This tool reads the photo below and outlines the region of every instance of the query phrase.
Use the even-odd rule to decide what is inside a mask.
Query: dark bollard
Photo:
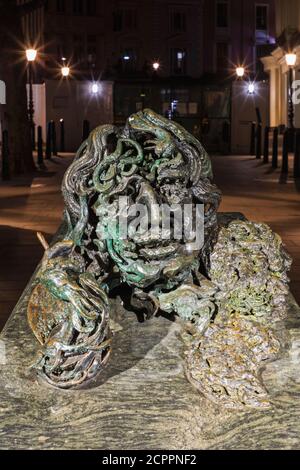
[[[272,168],[276,169],[278,166],[278,128],[277,126],[274,130],[273,134],[273,138],[272,155]]]
[[[261,153],[262,135],[262,124],[260,123],[258,123],[256,133],[256,157],[257,159],[261,159]]]
[[[60,122],[60,152],[65,152],[65,132],[64,119],[61,119]]]
[[[31,128],[31,136],[32,146],[32,150],[35,151],[36,149],[35,132],[35,127],[36,127],[34,123],[32,123]]]
[[[51,122],[48,122],[47,129],[46,146],[46,159],[51,159],[52,147],[51,143],[52,141],[52,126]]]
[[[58,156],[57,149],[56,132],[56,128],[55,121],[52,120],[51,123],[51,129],[52,147],[52,152],[53,156]]]
[[[294,152],[295,134],[295,129],[293,128],[288,128],[288,151],[290,152]]]
[[[263,163],[267,164],[269,161],[269,130],[270,130],[268,126],[265,127],[264,136],[264,146],[263,159]]]
[[[289,141],[289,131],[287,128],[284,132],[283,139],[282,158],[282,164],[281,173],[284,174],[288,174],[288,161]]]
[[[295,134],[295,144],[294,163],[293,174],[294,178],[299,178],[300,176],[300,130],[297,130]]]
[[[10,178],[9,156],[9,148],[8,133],[7,129],[2,132],[2,179],[5,180],[9,180]]]
[[[250,154],[251,156],[255,156],[255,129],[256,125],[255,122],[252,122],[251,125],[251,133],[250,150]]]
[[[42,127],[40,126],[39,125],[37,130],[38,132],[38,139],[37,143],[38,151],[38,157],[37,161],[39,166],[43,166],[43,148],[42,131]]]
[[[90,133],[90,124],[88,120],[84,120],[83,123],[83,130],[82,141],[85,141],[88,137]]]

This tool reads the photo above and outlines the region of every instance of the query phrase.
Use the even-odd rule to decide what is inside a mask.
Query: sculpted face
[[[94,265],[97,258],[113,261],[119,270],[121,278],[130,285],[144,288],[157,283],[171,288],[184,280],[198,264],[204,241],[211,235],[216,224],[216,213],[220,199],[220,193],[210,180],[212,175],[209,158],[199,142],[178,125],[156,114],[150,110],[146,110],[130,117],[123,131],[111,126],[104,129],[100,142],[98,137],[91,141],[90,148],[84,149],[78,160],[78,167],[67,173],[64,183],[66,204],[72,219],[78,223],[84,204],[91,206],[96,218],[97,224],[95,233],[89,236],[89,256],[94,253]],[[80,178],[81,189],[85,184],[89,202],[74,200],[70,193],[78,193],[78,182]],[[89,160],[93,151],[95,155],[84,182],[82,178],[81,163],[85,161],[85,153],[89,154]],[[127,229],[124,233],[124,222]],[[95,135],[99,136],[99,130]]]

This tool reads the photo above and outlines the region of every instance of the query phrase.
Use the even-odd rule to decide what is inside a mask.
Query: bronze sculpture
[[[276,357],[281,349],[281,339],[272,326],[284,318],[287,306],[288,280],[286,275],[291,263],[279,237],[263,224],[251,223],[244,219],[220,221],[217,212],[222,195],[213,183],[210,159],[198,140],[179,125],[147,109],[129,117],[123,130],[109,124],[95,129],[83,144],[65,175],[62,187],[67,228],[63,239],[46,249],[28,307],[29,324],[42,346],[34,367],[42,378],[52,385],[61,388],[77,387],[96,377],[108,361],[111,347],[111,332],[109,314],[109,294],[119,284],[131,287],[131,303],[134,308],[146,310],[148,318],[160,311],[179,316],[184,324],[182,337],[186,348],[186,374],[191,383],[209,399],[228,408],[269,407],[268,397],[260,376],[260,370],[263,363]],[[201,246],[194,242],[194,233],[188,230],[175,233],[176,213],[164,228],[164,213],[158,209],[163,205],[176,207],[181,216],[186,206],[191,209],[183,224],[192,226],[199,206],[203,207],[203,238]],[[135,206],[144,207],[156,228],[138,225],[131,209]],[[120,219],[126,219],[128,231],[123,238]],[[126,198],[126,205],[120,206],[121,197]]]

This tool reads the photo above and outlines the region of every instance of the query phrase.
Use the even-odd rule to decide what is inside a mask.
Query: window
[[[117,32],[122,30],[122,12],[120,11],[115,11],[113,14],[113,31],[115,31]]]
[[[127,48],[123,50],[121,59],[122,61],[122,68],[124,72],[131,72],[136,70],[136,61],[137,63],[136,51],[132,48]]]
[[[77,15],[82,15],[83,13],[83,0],[73,0],[73,13]]]
[[[91,16],[96,15],[97,11],[97,1],[95,0],[87,0],[86,5],[86,11],[87,15]]]
[[[74,47],[74,57],[76,62],[80,63],[84,62],[84,38],[80,35],[74,35],[73,39]]]
[[[216,26],[219,28],[228,28],[228,3],[226,2],[220,2],[218,1],[216,5]]]
[[[220,43],[216,43],[216,61],[217,71],[222,72],[226,71],[228,68],[228,63],[229,59],[228,54],[229,56],[229,50],[228,43],[222,43],[224,42]]]
[[[64,13],[65,11],[65,0],[56,0],[56,9],[58,13]]]
[[[129,9],[124,11],[124,26],[126,30],[132,30],[136,29],[137,24],[136,15],[136,10],[132,9]]]
[[[113,30],[117,32],[120,31],[125,30],[129,31],[131,30],[135,30],[137,26],[136,10],[134,9],[129,9],[125,10],[119,10],[114,12],[113,15]]]
[[[88,63],[92,66],[96,66],[95,65],[97,54],[97,36],[95,35],[88,35],[87,38],[87,59]]]
[[[56,40],[57,59],[60,62],[62,58],[67,56],[66,52],[65,39],[64,35],[57,35]]]
[[[186,17],[185,12],[177,11],[173,11],[171,15],[171,31],[174,32],[182,32],[186,31]]]
[[[171,72],[176,75],[179,75],[186,74],[186,50],[184,49],[177,49],[177,48],[171,50]]]
[[[266,5],[256,5],[256,30],[265,31],[269,30],[268,29],[268,6]]]

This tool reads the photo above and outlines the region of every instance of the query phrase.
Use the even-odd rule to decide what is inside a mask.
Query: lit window
[[[177,75],[181,75],[186,74],[186,58],[187,54],[185,49],[172,49],[171,52],[171,70],[173,74]]]
[[[125,49],[121,56],[122,58],[122,62],[123,66],[122,67],[124,72],[133,72],[136,68],[136,54],[135,50],[130,48],[131,49]]]

